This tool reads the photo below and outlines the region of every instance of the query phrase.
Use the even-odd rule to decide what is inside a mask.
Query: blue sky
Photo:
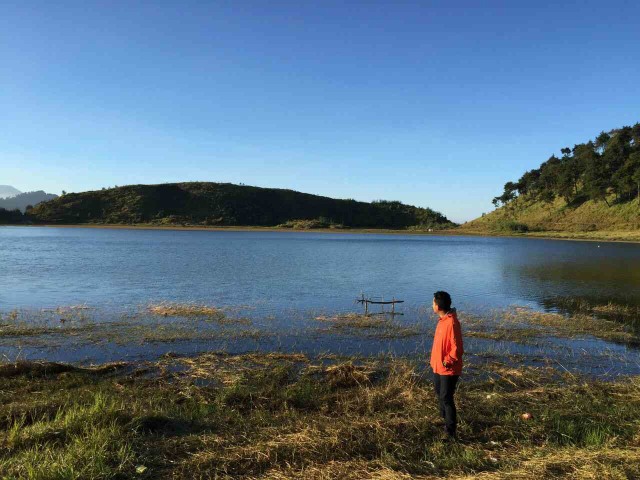
[[[230,2],[6,1],[0,7],[0,182],[23,190],[82,191],[117,185],[198,180],[287,188],[341,198],[397,200],[436,209],[456,221],[466,221],[492,209],[491,200],[508,180],[514,180],[561,149],[594,138],[600,131],[640,122],[640,2],[489,2],[266,2]]]

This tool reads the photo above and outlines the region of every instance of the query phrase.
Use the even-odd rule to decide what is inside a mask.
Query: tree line
[[[0,207],[0,224],[18,224],[24,222],[24,216],[22,212],[18,209],[13,209],[11,210]]]
[[[627,126],[607,132],[601,132],[594,140],[561,149],[561,157],[553,155],[538,168],[525,172],[517,182],[506,182],[502,195],[495,197],[492,201],[495,207],[508,204],[524,194],[533,201],[551,202],[560,197],[570,204],[576,204],[586,200],[603,201],[610,207],[610,195],[615,195],[615,202],[625,202],[636,198],[640,204],[640,123],[636,123],[633,127]]]

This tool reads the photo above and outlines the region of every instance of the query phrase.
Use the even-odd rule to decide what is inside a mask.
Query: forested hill
[[[420,208],[393,201],[378,201],[370,203],[330,198],[288,190],[217,183],[191,182],[185,183],[150,185],[134,185],[81,193],[70,193],[36,206],[27,213],[27,220],[34,223],[51,224],[128,224],[250,226],[326,227],[335,226],[367,228],[404,228],[416,226],[423,228],[446,228],[454,226],[445,216],[428,208]]]
[[[615,230],[631,230],[640,229],[640,122],[631,127],[627,126],[599,134],[594,140],[561,149],[561,157],[553,155],[538,168],[526,172],[516,181],[507,182],[501,195],[494,198],[493,203],[498,209],[491,213],[466,224],[461,228],[471,230],[505,230],[518,231],[535,230],[578,231]]]

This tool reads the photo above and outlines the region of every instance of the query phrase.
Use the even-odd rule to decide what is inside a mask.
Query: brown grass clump
[[[341,388],[366,385],[370,383],[370,377],[374,371],[372,369],[365,366],[357,366],[350,362],[329,366],[324,371],[326,380],[331,388]]]
[[[610,302],[605,305],[596,305],[592,307],[592,310],[596,312],[609,314],[632,315],[640,315],[640,309],[632,307],[628,305],[621,305]]]
[[[271,352],[262,354],[254,353],[242,355],[232,355],[217,353],[207,353],[196,357],[168,358],[161,362],[164,366],[174,363],[178,363],[186,368],[186,374],[189,379],[199,379],[208,380],[221,385],[234,385],[249,373],[270,367],[275,363],[291,366],[297,365],[301,368],[310,362],[306,355],[298,353],[287,353]]]
[[[153,315],[179,317],[199,317],[203,316],[208,317],[216,317],[224,314],[221,309],[205,305],[195,304],[182,304],[178,303],[160,302],[162,303],[148,305],[147,311]]]
[[[146,311],[152,315],[171,318],[201,320],[211,322],[222,325],[249,325],[252,323],[248,318],[227,316],[224,309],[200,304],[188,304],[163,302],[158,304],[151,304],[147,306]],[[168,331],[168,335],[161,334],[156,330],[150,332],[146,331],[145,327],[141,325],[141,330],[145,331],[146,339],[152,340],[155,337],[162,341],[167,339],[171,340],[171,335],[174,333],[184,338],[199,338],[198,334],[199,330],[191,331],[187,328],[179,328],[174,326]],[[243,335],[261,335],[257,332],[238,332],[238,339]]]

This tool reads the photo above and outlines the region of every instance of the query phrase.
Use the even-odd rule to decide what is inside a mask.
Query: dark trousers
[[[445,426],[446,432],[450,435],[455,436],[457,422],[456,409],[454,401],[454,395],[459,376],[457,375],[441,375],[434,373],[434,380],[435,392],[439,400],[440,413],[445,421]]]

